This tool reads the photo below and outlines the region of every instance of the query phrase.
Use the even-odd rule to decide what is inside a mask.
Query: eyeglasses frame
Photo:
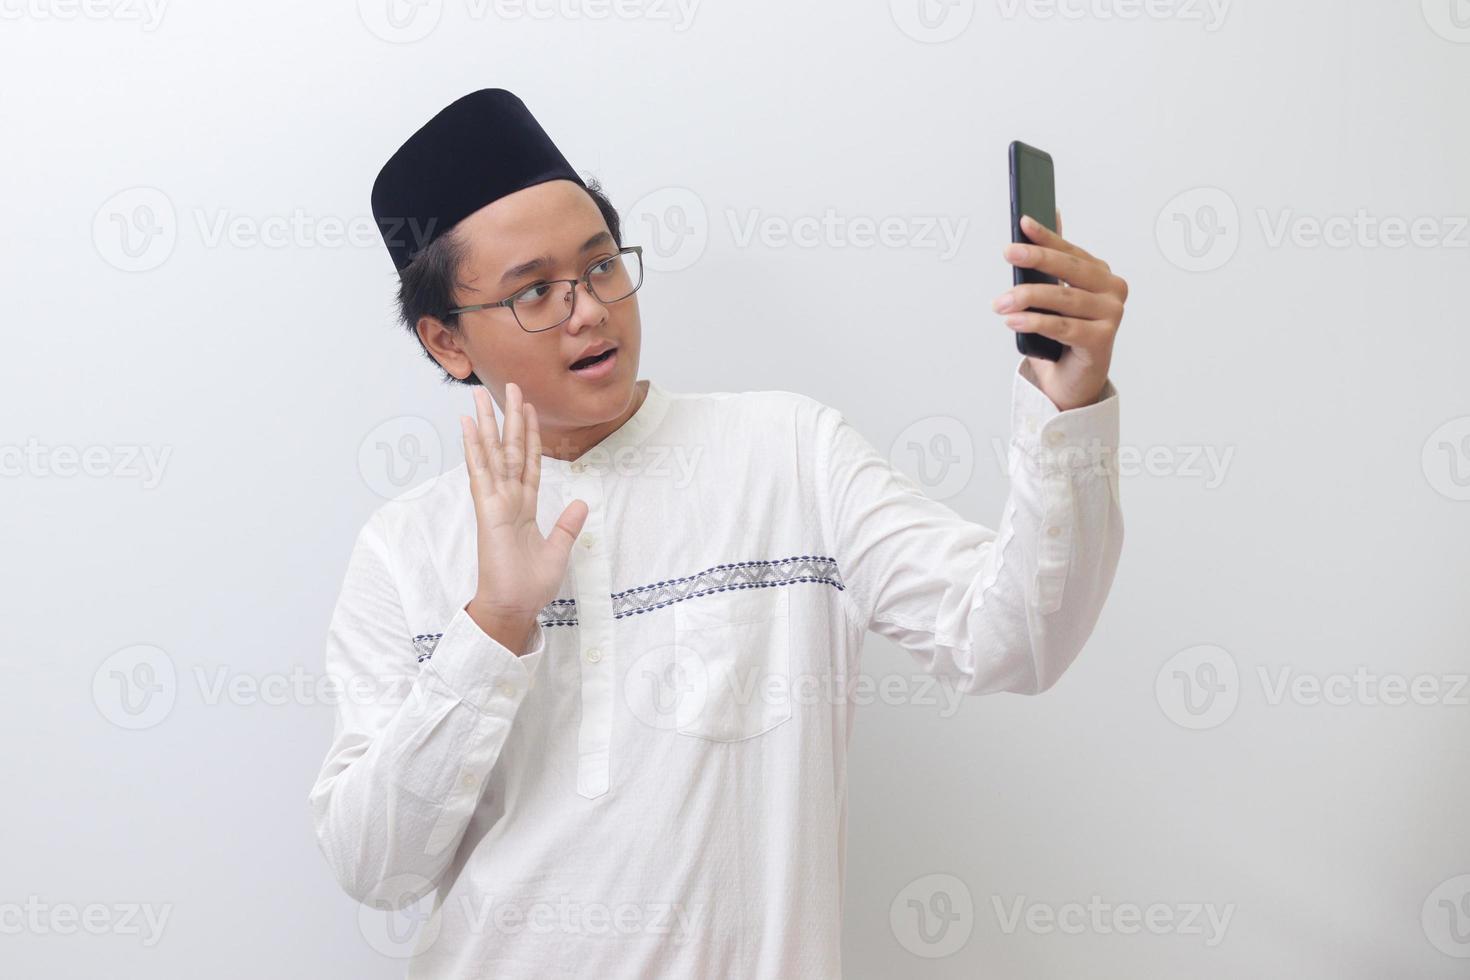
[[[580,283],[598,302],[605,303],[621,302],[638,291],[642,286],[644,269],[642,258],[643,248],[640,244],[621,248],[611,255],[591,261],[581,277],[574,279],[559,279],[530,284],[550,286],[560,283],[570,284],[571,301],[566,316],[554,324],[533,330],[526,327],[521,323],[514,307],[514,300],[531,286],[523,287],[511,296],[499,301],[458,307],[448,310],[446,315],[453,315],[503,307],[510,308],[518,326],[527,333],[543,332],[565,324],[574,315],[577,291],[576,286]],[[636,254],[639,259],[639,279],[630,292],[616,300],[606,301],[597,295],[590,281],[590,270],[611,258],[629,253]]]

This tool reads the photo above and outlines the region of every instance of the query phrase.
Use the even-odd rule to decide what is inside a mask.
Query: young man
[[[1094,626],[1114,574],[1123,532],[1115,468],[1097,466],[1097,451],[1117,447],[1118,395],[1106,376],[1127,287],[1105,264],[1034,223],[1026,229],[1037,245],[1007,249],[1008,260],[1056,274],[1069,285],[1017,287],[995,309],[1051,308],[1062,315],[1012,314],[1009,327],[1040,332],[1071,345],[1060,362],[1022,360],[1013,384],[1010,496],[995,532],[930,499],[829,406],[795,392],[679,394],[639,376],[641,255],[621,241],[617,215],[595,187],[583,183],[520,101],[503,90],[481,90],[446,107],[393,154],[373,189],[374,210],[400,276],[402,313],[425,351],[454,379],[474,384],[476,420],[462,420],[466,463],[374,512],[357,539],[327,637],[327,669],[349,679],[402,678],[388,696],[343,699],[334,741],[310,798],[319,843],[343,889],[363,902],[398,907],[435,893],[409,972],[418,977],[839,977],[849,737],[863,636],[870,629],[902,645],[925,670],[966,693],[1045,691],[1074,660]]]

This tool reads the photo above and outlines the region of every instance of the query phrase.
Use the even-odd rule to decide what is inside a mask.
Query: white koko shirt
[[[309,799],[320,846],[343,889],[365,903],[399,908],[433,892],[408,971],[423,978],[839,978],[848,764],[863,636],[869,629],[902,645],[925,671],[965,693],[1045,691],[1071,663],[1093,629],[1113,577],[1124,536],[1115,465],[1119,398],[1111,382],[1099,404],[1059,413],[1022,362],[1013,381],[1010,496],[994,531],[929,498],[829,405],[789,391],[680,395],[653,384],[629,421],[574,462],[544,457],[538,521],[544,533],[574,497],[591,508],[562,585],[520,658],[483,633],[462,609],[476,590],[476,525],[464,464],[376,510],[358,535],[326,639],[327,670],[344,682],[334,740]]]

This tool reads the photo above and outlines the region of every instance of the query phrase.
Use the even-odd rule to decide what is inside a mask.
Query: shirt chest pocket
[[[792,717],[789,588],[777,586],[724,591],[684,600],[673,605],[675,638],[674,659],[681,693],[675,715],[675,729],[679,734],[719,741],[737,741],[764,734]]]

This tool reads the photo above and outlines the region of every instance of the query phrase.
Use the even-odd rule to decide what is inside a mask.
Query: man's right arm
[[[400,908],[432,890],[454,855],[545,651],[542,627],[491,621],[461,608],[449,621],[430,658],[417,664],[387,544],[375,515],[358,535],[328,632],[325,666],[339,693],[335,737],[309,798],[317,841],[341,887],[356,899]],[[520,657],[500,639],[527,636]]]

